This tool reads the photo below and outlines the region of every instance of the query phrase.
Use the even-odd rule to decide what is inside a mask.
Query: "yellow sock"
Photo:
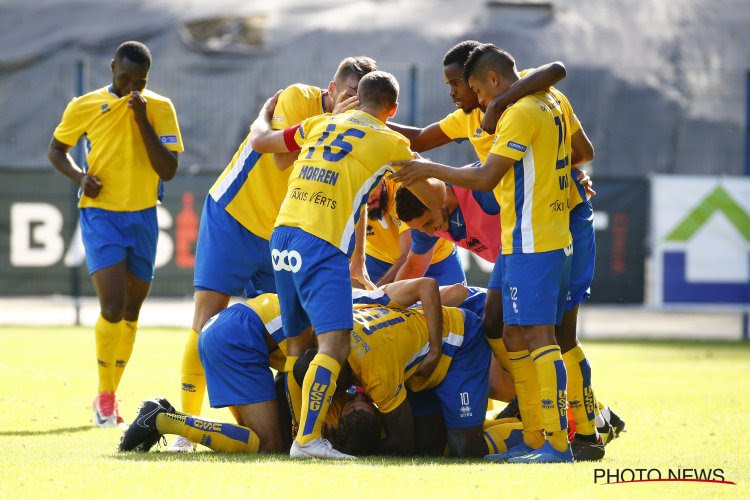
[[[192,329],[184,349],[181,370],[181,405],[183,412],[193,415],[199,415],[201,411],[206,384],[204,370],[199,357],[198,348],[198,343],[199,333]]]
[[[192,442],[201,444],[215,451],[233,453],[238,452],[257,453],[259,448],[259,437],[249,428],[234,424],[196,418],[191,416],[177,414],[161,413],[156,416],[156,428],[162,434],[175,434],[183,436]]]
[[[126,366],[131,356],[136,336],[138,322],[123,320],[122,323],[122,333],[116,353],[116,358],[114,373],[114,386],[116,391],[118,387]]]
[[[508,352],[502,338],[494,339],[486,338],[491,348],[494,356],[500,364],[500,365],[505,371],[510,373],[511,371],[509,356]]]
[[[515,446],[523,443],[523,424],[517,421],[513,423],[502,423],[495,421],[486,421],[484,427],[484,438],[487,445],[489,454],[495,454],[502,453]]]
[[[596,403],[591,382],[591,371],[589,363],[580,345],[562,355],[568,378],[567,385],[568,399],[575,423],[576,432],[581,434],[590,435],[596,435],[595,415]]]
[[[96,352],[98,367],[99,384],[98,389],[99,392],[115,392],[115,382],[114,377],[116,354],[122,331],[122,321],[115,323],[111,323],[105,319],[100,315],[95,326]]]
[[[544,445],[545,439],[543,433],[543,427],[539,402],[540,398],[536,370],[528,352],[524,351],[508,352],[509,363],[519,404],[519,410],[523,424],[523,440],[530,447],[536,449]]]
[[[286,395],[288,404],[292,415],[293,423],[299,425],[302,402],[302,390],[293,375],[292,370],[299,356],[287,356],[284,369],[286,382]]]
[[[553,344],[537,349],[530,353],[537,373],[541,400],[541,411],[543,426],[550,443],[555,449],[562,451],[568,448],[567,421],[567,377],[559,346]]]
[[[303,445],[321,436],[321,426],[325,419],[332,396],[335,391],[337,378],[341,368],[338,362],[330,356],[319,353],[314,357],[307,370],[301,390],[302,400],[299,428],[296,439],[299,444]]]

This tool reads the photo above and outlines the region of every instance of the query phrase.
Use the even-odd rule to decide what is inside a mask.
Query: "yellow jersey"
[[[462,310],[443,306],[443,354],[435,369],[429,377],[417,377],[413,374],[429,350],[426,319],[419,308],[404,309],[393,307],[366,307],[354,309],[354,326],[351,336],[351,350],[347,360],[354,374],[382,413],[387,413],[396,409],[406,399],[406,387],[413,391],[425,390],[436,386],[445,378],[453,357],[463,342],[464,330],[464,319]]]
[[[277,294],[268,293],[246,300],[243,304],[253,310],[261,320],[265,326],[267,334],[271,336],[279,347],[270,353],[269,363],[272,369],[283,373],[288,350],[287,347],[286,338],[283,333],[280,310],[279,300]]]
[[[87,141],[87,174],[98,177],[103,187],[95,199],[81,194],[78,207],[94,207],[114,211],[137,211],[156,206],[160,178],[152,166],[132,111],[128,106],[129,95],[118,97],[109,85],[71,100],[64,111],[61,121],[54,131],[54,137],[61,143],[73,146],[84,133]],[[148,119],[161,142],[167,149],[178,153],[184,150],[175,110],[171,100],[145,88],[140,94],[147,100],[146,111]]]
[[[276,165],[272,154],[261,154],[253,150],[250,144],[250,134],[248,134],[227,166],[209,191],[209,195],[244,227],[252,233],[265,239],[269,239],[284,196],[291,169],[280,170]],[[318,87],[296,84],[287,88],[280,94],[271,124],[274,129],[283,129],[301,122],[305,119],[326,112],[323,108],[323,92]]]
[[[386,205],[383,210],[383,220],[368,220],[367,235],[366,254],[379,260],[391,264],[395,263],[402,255],[400,244],[400,234],[410,229],[408,225],[402,223],[397,216],[395,201],[395,197],[399,184],[387,178],[383,181],[386,185],[387,198]],[[435,244],[431,264],[438,263],[452,255],[455,245],[447,240],[441,239]]]
[[[290,175],[286,194],[275,225],[297,227],[331,244],[349,256],[354,248],[354,229],[359,217],[361,207],[366,203],[369,193],[380,181],[384,174],[399,169],[388,164],[393,161],[412,159],[408,140],[373,116],[361,110],[351,110],[337,115],[328,114],[306,119],[295,132],[294,139],[301,151]]]
[[[460,141],[468,139],[473,147],[481,163],[484,163],[489,153],[493,143],[494,136],[486,133],[481,127],[481,125],[484,114],[478,107],[466,114],[462,109],[458,109],[444,118],[438,123],[441,129],[450,139]]]
[[[570,172],[571,134],[574,115],[571,106],[563,94],[554,89],[523,97],[508,108],[499,120],[491,153],[515,160],[515,164],[503,177],[493,191],[501,208],[502,242],[502,254],[546,252],[563,248],[571,243],[569,224],[571,183]]]

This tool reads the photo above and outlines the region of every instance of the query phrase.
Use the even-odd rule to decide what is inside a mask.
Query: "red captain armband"
[[[283,135],[284,141],[287,148],[290,152],[300,150],[301,146],[297,144],[294,137],[297,131],[300,127],[300,124],[291,127],[284,130]]]

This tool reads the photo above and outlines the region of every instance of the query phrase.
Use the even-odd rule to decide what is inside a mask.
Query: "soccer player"
[[[100,313],[95,326],[96,353],[99,380],[98,393],[94,401],[94,425],[101,427],[117,426],[119,415],[115,393],[133,349],[140,309],[149,291],[153,275],[158,234],[156,207],[160,183],[174,178],[178,165],[178,153],[184,151],[175,110],[169,99],[145,88],[152,61],[150,50],[140,42],[130,41],[119,45],[110,64],[113,79],[111,84],[72,100],[68,105],[49,145],[48,158],[55,168],[80,187],[80,222],[87,264],[100,304]],[[87,168],[78,166],[68,152],[82,135],[86,136],[88,147]]]
[[[409,279],[423,276],[433,278],[442,286],[466,282],[466,278],[454,244],[447,241],[441,241],[428,251],[419,255],[409,254],[409,248],[411,244],[412,232],[409,227],[401,224],[396,215],[395,197],[398,185],[385,178],[373,191],[368,202],[368,216],[366,258],[367,272],[371,279],[379,285],[392,282],[397,279]],[[374,212],[369,209],[374,206]]]
[[[482,431],[487,401],[489,365],[492,353],[482,334],[480,319],[471,312],[456,308],[443,307],[442,340],[443,346],[441,360],[429,376],[416,375],[415,370],[428,351],[427,321],[419,308],[382,307],[357,307],[354,312],[354,329],[351,333],[351,350],[344,365],[350,368],[354,380],[341,380],[361,386],[378,408],[385,436],[380,446],[380,453],[411,455],[417,450],[414,416],[437,415],[440,420],[445,422],[449,451],[452,456],[481,456],[489,452]],[[311,362],[307,354],[299,360],[302,364]],[[411,393],[421,394],[416,400],[412,398]],[[295,373],[302,372],[295,366]]]
[[[572,247],[569,227],[571,131],[576,120],[569,102],[559,91],[552,89],[521,98],[502,115],[490,154],[480,168],[452,168],[421,160],[414,161],[411,170],[401,172],[395,179],[406,184],[427,177],[436,177],[453,184],[480,190],[494,190],[501,206],[502,232],[502,254],[493,271],[491,283],[502,286],[503,318],[508,328],[503,338],[508,352],[520,405],[534,401],[540,413],[546,437],[533,454],[527,454],[535,447],[525,442],[508,461],[517,462],[571,462],[573,458],[567,436],[566,395],[567,376],[559,347],[555,340],[555,325],[560,324],[569,286]],[[489,43],[473,49],[464,69],[464,77],[481,102],[486,103],[503,92],[519,79],[512,56]],[[529,396],[529,384],[525,375],[530,369],[536,372],[541,397]]]
[[[194,274],[195,298],[193,324],[184,349],[181,371],[182,396],[181,407],[185,413],[199,416],[205,389],[205,376],[198,354],[198,334],[207,320],[227,306],[230,296],[244,293],[249,297],[262,292],[276,292],[268,242],[285,193],[290,170],[281,170],[276,165],[287,166],[296,158],[297,153],[282,155],[261,154],[252,150],[249,133],[230,162],[208,193],[201,216]],[[301,84],[290,85],[280,94],[271,121],[272,129],[283,129],[297,124],[306,118],[324,113],[338,112],[356,104],[356,89],[361,77],[377,68],[374,61],[367,57],[348,57],[340,63],[327,89]],[[182,438],[177,438],[170,447],[170,451],[192,451],[195,445]]]
[[[216,451],[261,453],[285,451],[283,432],[289,433],[290,429],[282,429],[279,404],[271,368],[283,373],[287,348],[281,325],[279,302],[276,294],[263,294],[225,309],[209,320],[199,337],[199,354],[205,370],[209,398],[212,408],[229,407],[238,425],[213,421],[178,412],[165,400],[153,400],[144,402],[138,416],[124,434],[120,447],[120,451],[147,451],[163,434],[176,434],[192,442],[202,444]]]
[[[285,334],[289,339],[289,356],[297,356],[310,346],[300,341],[300,333],[312,325],[316,333],[319,349],[304,380],[299,431],[290,452],[293,457],[353,458],[335,450],[321,435],[320,431],[341,366],[349,353],[350,343],[352,295],[350,276],[364,275],[364,227],[367,200],[370,192],[386,173],[395,170],[387,163],[412,157],[406,138],[384,126],[397,109],[398,84],[393,76],[380,70],[363,76],[358,86],[359,108],[336,116],[325,115],[307,119],[298,126],[281,131],[271,131],[268,112],[272,99],[264,108],[253,126],[251,143],[255,150],[263,152],[281,152],[302,149],[289,178],[288,189],[271,237],[271,251]]]

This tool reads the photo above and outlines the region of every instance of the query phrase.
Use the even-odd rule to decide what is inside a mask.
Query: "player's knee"
[[[276,429],[272,431],[266,431],[261,435],[259,434],[259,446],[258,453],[279,453],[285,451],[281,434],[279,430]]]
[[[450,429],[447,436],[448,440],[449,452],[451,456],[462,458],[484,456],[487,452],[486,445],[483,438],[481,425],[476,427],[461,429]]]
[[[107,321],[111,323],[116,323],[122,320],[124,316],[125,309],[122,304],[114,303],[102,303],[100,306],[101,308],[100,312],[102,317]]]

